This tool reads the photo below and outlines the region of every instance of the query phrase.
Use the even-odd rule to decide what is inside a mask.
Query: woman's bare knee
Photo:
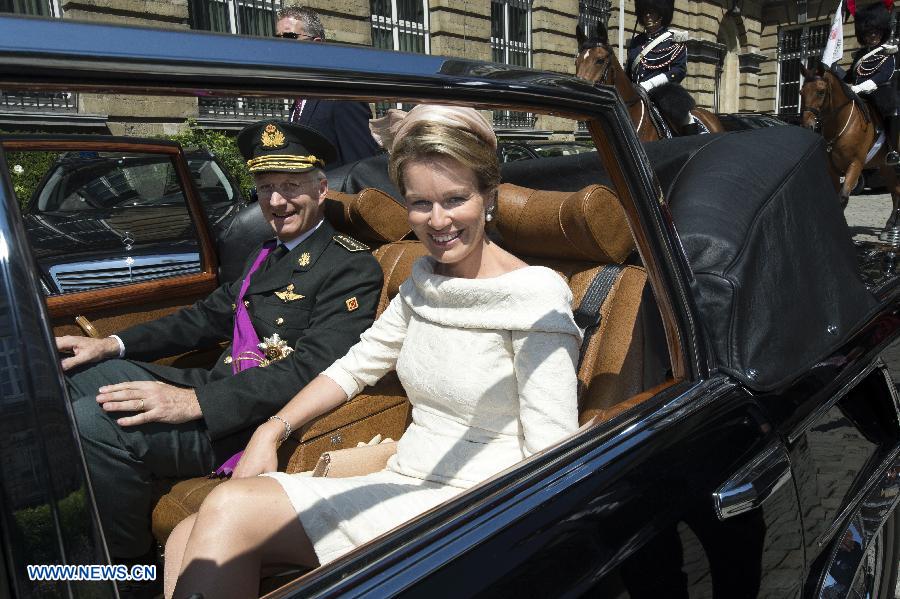
[[[215,488],[204,501],[197,516],[195,531],[190,540],[191,546],[199,549],[198,545],[212,547],[227,539],[229,545],[255,555],[263,562],[273,559],[279,562],[317,566],[312,547],[292,505],[278,482],[268,477],[258,477],[228,481]]]
[[[178,524],[167,539],[165,547],[164,588],[165,598],[170,599],[173,595],[176,581],[181,569],[186,547],[189,537],[197,518],[197,514],[193,514]]]

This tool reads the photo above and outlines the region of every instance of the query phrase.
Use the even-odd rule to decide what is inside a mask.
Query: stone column
[[[475,2],[464,0],[429,0],[431,43],[431,54],[435,55],[478,60],[490,61],[492,57],[490,42],[491,30],[491,6],[489,1]]]
[[[578,0],[534,0],[532,7],[531,33],[532,49],[532,66],[536,69],[574,75],[574,57],[576,53],[575,29],[578,21]],[[540,114],[534,127],[540,130],[550,130],[555,138],[571,138],[577,127],[577,121],[570,119]]]
[[[182,127],[185,119],[197,116],[197,99],[172,96],[163,97],[128,95],[115,95],[80,93],[78,97],[79,112],[83,113],[108,115],[107,125],[111,133],[118,135],[145,136],[175,133]],[[61,0],[63,18],[99,22],[171,29],[188,29],[188,0]]]

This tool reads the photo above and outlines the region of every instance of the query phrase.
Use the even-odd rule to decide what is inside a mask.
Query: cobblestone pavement
[[[877,240],[877,236],[881,231],[891,211],[891,200],[889,194],[864,194],[851,197],[845,212],[845,216],[854,238],[869,240]]]

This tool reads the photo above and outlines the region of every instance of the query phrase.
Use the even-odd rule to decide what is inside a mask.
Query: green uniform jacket
[[[276,333],[296,350],[287,357],[264,367],[254,367],[232,375],[230,344],[211,370],[195,368],[183,369],[149,363],[140,364],[162,381],[195,389],[217,460],[224,460],[243,448],[257,426],[279,410],[306,384],[344,354],[373,322],[383,279],[382,269],[368,251],[351,251],[335,239],[335,230],[326,220],[312,235],[266,270],[255,273],[245,296],[254,329],[261,340]],[[134,360],[152,360],[231,340],[234,326],[234,305],[243,280],[244,276],[233,283],[223,285],[205,299],[166,317],[130,328],[118,334],[125,345],[126,358]],[[291,301],[285,301],[274,294],[284,290],[293,283]],[[248,271],[256,255],[256,251],[248,260],[243,273]]]

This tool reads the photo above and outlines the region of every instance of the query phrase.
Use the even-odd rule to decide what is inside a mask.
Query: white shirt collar
[[[325,219],[321,219],[314,227],[295,238],[285,242],[280,242],[290,251],[291,251],[308,238],[321,226]]]

